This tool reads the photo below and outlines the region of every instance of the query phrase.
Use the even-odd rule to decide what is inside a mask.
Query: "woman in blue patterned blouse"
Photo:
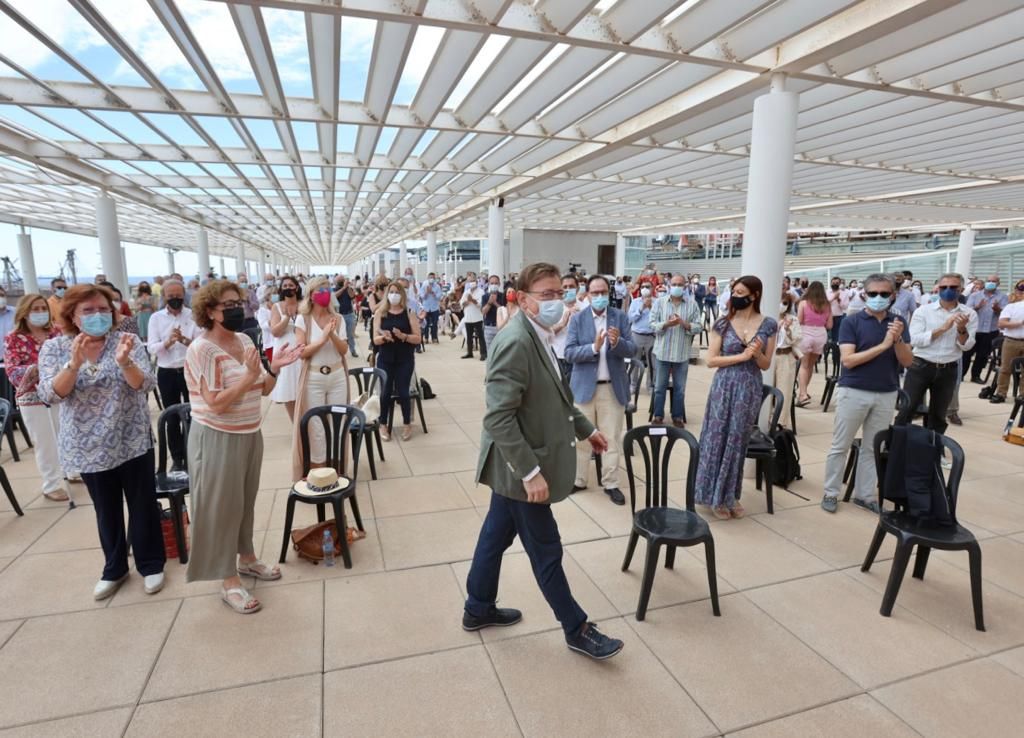
[[[112,596],[128,576],[128,543],[124,528],[123,500],[127,503],[131,544],[137,570],[144,578],[145,592],[152,594],[163,588],[165,557],[158,504],[155,497],[155,462],[147,396],[157,383],[143,344],[133,335],[119,331],[113,293],[101,286],[84,284],[69,288],[60,304],[61,320],[66,335],[47,341],[40,350],[38,393],[43,402],[60,404],[59,455],[63,468],[79,470],[94,504],[101,544],[106,559],[102,577],[93,590],[96,601]]]

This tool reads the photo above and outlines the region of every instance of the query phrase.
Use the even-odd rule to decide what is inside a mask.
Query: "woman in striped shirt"
[[[263,367],[253,342],[242,330],[245,312],[241,288],[230,280],[212,281],[192,296],[193,320],[206,331],[191,343],[186,355],[185,376],[191,400],[192,422],[188,442],[188,465],[192,503],[192,546],[187,575],[187,581],[223,579],[222,600],[238,613],[255,613],[262,605],[242,587],[240,574],[263,580],[280,579],[279,567],[269,567],[257,559],[253,544],[254,509],[263,458],[263,444],[260,430],[262,405],[261,398],[272,392],[278,370],[298,360],[304,346],[277,347],[268,373]]]

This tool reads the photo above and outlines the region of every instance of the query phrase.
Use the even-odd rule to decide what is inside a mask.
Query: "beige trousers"
[[[578,409],[607,437],[609,448],[601,457],[602,467],[602,478],[600,482],[604,489],[619,488],[619,469],[624,420],[624,407],[618,402],[610,383],[596,385],[595,394],[589,403],[577,404]],[[577,443],[576,485],[586,487],[588,478],[591,450],[590,444],[582,441]]]
[[[774,379],[772,384],[782,392],[784,399],[780,422],[783,427],[790,428],[790,407],[793,396],[793,389],[797,367],[797,363],[792,353],[776,355],[773,365]]]

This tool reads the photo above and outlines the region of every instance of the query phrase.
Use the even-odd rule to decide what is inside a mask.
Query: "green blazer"
[[[538,466],[548,484],[551,503],[563,500],[570,494],[575,478],[577,440],[587,439],[596,429],[575,406],[571,391],[563,382],[548,347],[543,345],[529,319],[521,309],[496,336],[491,344],[485,381],[486,410],[484,416],[476,481],[507,497],[524,501],[528,499],[521,479]]]

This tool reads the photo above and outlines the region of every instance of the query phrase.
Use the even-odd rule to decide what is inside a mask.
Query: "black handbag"
[[[775,448],[775,442],[756,425],[751,430],[748,438],[748,442],[747,446],[748,450],[752,450],[764,452],[769,452]]]

